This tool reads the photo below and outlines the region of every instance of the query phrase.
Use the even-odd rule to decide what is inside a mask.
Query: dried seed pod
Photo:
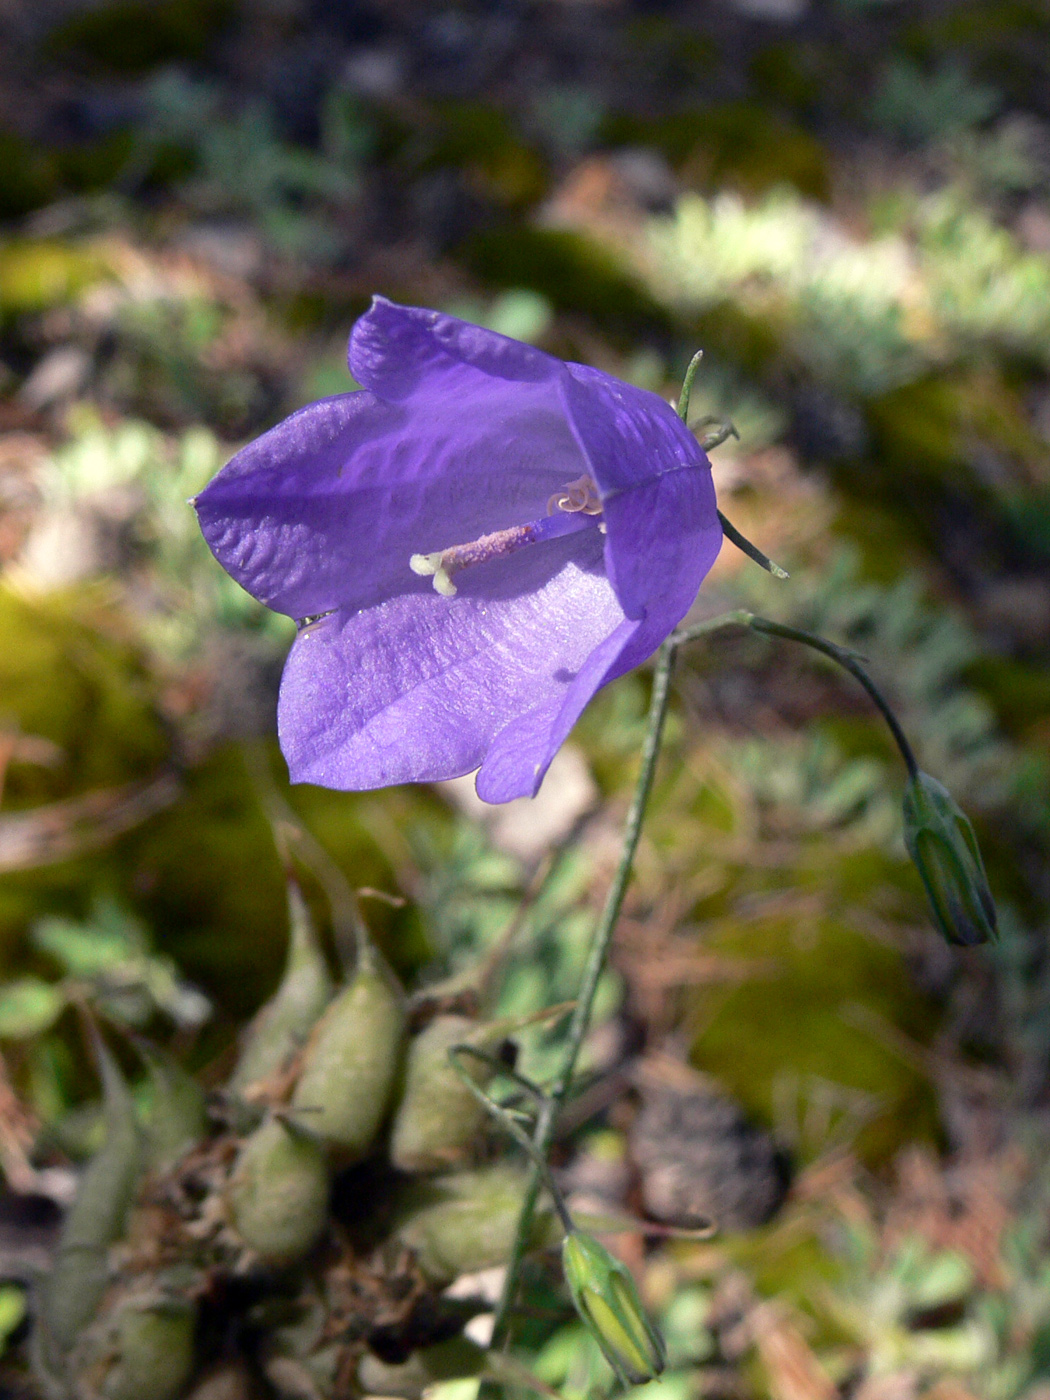
[[[145,1163],[150,1170],[161,1171],[171,1166],[207,1135],[209,1126],[205,1093],[198,1081],[169,1056],[152,1046],[139,1042],[139,1048],[147,1065],[153,1092],[151,1111],[146,1129]]]
[[[404,1091],[393,1121],[390,1154],[393,1165],[406,1172],[441,1171],[464,1160],[475,1143],[486,1118],[485,1110],[450,1063],[449,1053],[458,1043],[491,1053],[514,1032],[535,1021],[552,1019],[564,1013],[566,1006],[555,1006],[533,1014],[483,1024],[460,1015],[438,1015],[412,1040],[408,1049]],[[479,1058],[463,1056],[461,1064],[481,1088],[490,1082],[496,1070]]]
[[[394,1118],[391,1135],[390,1156],[394,1165],[404,1172],[426,1172],[444,1169],[465,1157],[480,1130],[486,1113],[452,1069],[448,1059],[451,1047],[463,1043],[477,1044],[477,1023],[457,1014],[438,1016],[411,1041],[408,1050],[404,1092]],[[493,1070],[480,1061],[464,1061],[476,1083],[483,1087],[492,1079]]]
[[[352,980],[330,1005],[317,1023],[304,1051],[302,1071],[292,1098],[293,1107],[304,1115],[304,1120],[348,1162],[365,1156],[374,1142],[387,1111],[398,1068],[405,1024],[404,998],[400,988],[377,954],[366,954]]]
[[[267,1262],[278,1266],[290,1263],[306,1255],[321,1236],[327,1219],[329,1199],[329,1172],[323,1148],[312,1132],[282,1115],[270,1117],[244,1142],[229,1184],[227,1197],[231,1220],[240,1237]]]
[[[142,1167],[143,1146],[131,1096],[121,1070],[95,1031],[91,1030],[92,1043],[103,1086],[104,1142],[83,1171],[74,1201],[63,1225],[52,1269],[44,1284],[41,1310],[43,1359],[50,1371],[61,1371],[63,1360],[84,1327],[93,1319],[107,1286],[107,1259],[109,1246],[121,1237]]]
[[[545,1395],[551,1400],[561,1400],[559,1393],[548,1386],[512,1356],[485,1350],[465,1336],[461,1335],[414,1352],[407,1361],[399,1365],[386,1364],[372,1353],[366,1353],[358,1366],[358,1385],[368,1395],[391,1397],[395,1400],[418,1400],[433,1385],[450,1380],[479,1378],[490,1379],[502,1387]]]
[[[439,1382],[478,1376],[485,1370],[486,1351],[466,1337],[461,1335],[414,1352],[406,1362],[394,1365],[383,1362],[371,1352],[365,1353],[358,1367],[358,1381],[363,1392],[368,1395],[398,1397],[402,1400],[419,1400],[427,1388]]]
[[[509,1257],[529,1176],[527,1172],[506,1162],[472,1171],[458,1172],[409,1184],[401,1193],[395,1232],[399,1241],[414,1251],[422,1272],[436,1284],[447,1284],[460,1275],[500,1265]],[[536,1213],[532,1243],[537,1248],[557,1243],[561,1236],[556,1227],[552,1210],[540,1210]]]
[[[151,1298],[131,1298],[122,1303],[106,1330],[105,1348],[107,1353],[98,1382],[87,1392],[104,1400],[174,1400],[182,1391],[193,1371],[196,1306],[185,1298],[163,1296]]]
[[[186,1400],[250,1400],[254,1392],[249,1371],[243,1363],[231,1362],[220,1364],[217,1368],[207,1373],[200,1378],[186,1397]]]
[[[331,999],[334,989],[328,967],[308,910],[297,883],[288,880],[290,943],[282,980],[273,996],[259,1011],[247,1030],[239,1059],[229,1082],[229,1088],[239,1091],[274,1074],[305,1041],[318,1018]]]

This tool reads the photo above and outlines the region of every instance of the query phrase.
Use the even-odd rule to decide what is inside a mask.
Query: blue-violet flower
[[[350,334],[349,367],[363,389],[307,405],[240,451],[195,500],[203,534],[222,566],[256,599],[302,623],[282,678],[277,728],[292,780],[348,790],[448,778],[478,769],[477,791],[485,801],[500,802],[535,793],[553,757],[594,692],[649,657],[687,612],[722,543],[709,461],[669,404],[653,394],[449,316],[377,299]]]

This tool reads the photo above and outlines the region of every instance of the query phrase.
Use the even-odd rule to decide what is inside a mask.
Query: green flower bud
[[[240,1237],[266,1261],[279,1266],[306,1256],[322,1234],[327,1220],[329,1200],[329,1174],[324,1149],[311,1132],[279,1117],[270,1117],[244,1143],[229,1184],[228,1198],[231,1220]]]
[[[407,1184],[398,1195],[396,1238],[415,1252],[421,1270],[433,1283],[446,1284],[460,1276],[504,1263],[510,1256],[522,1203],[529,1180],[528,1173],[512,1165],[502,1163],[472,1171],[463,1171]],[[554,1231],[553,1215],[549,1210],[537,1212],[532,1243],[536,1248],[556,1243],[560,1235]]]
[[[304,1051],[302,1071],[292,1098],[293,1107],[303,1113],[305,1122],[329,1144],[339,1149],[345,1161],[363,1158],[372,1147],[387,1112],[399,1064],[405,1025],[404,999],[392,975],[375,955],[365,961],[346,988],[336,996],[316,1025]]]
[[[921,772],[910,780],[904,796],[904,840],[908,851],[922,878],[934,920],[949,943],[971,947],[996,938],[997,916],[979,849],[971,824],[947,790],[933,777]]]
[[[300,1048],[332,997],[333,986],[326,960],[304,900],[296,884],[288,881],[290,943],[282,980],[272,998],[262,1006],[247,1029],[240,1056],[230,1080],[230,1088],[240,1091],[280,1070],[291,1055]]]
[[[644,1312],[631,1273],[595,1237],[573,1230],[565,1237],[562,1248],[563,1267],[576,1309],[620,1382],[626,1385],[640,1385],[660,1375],[666,1362],[663,1340]]]

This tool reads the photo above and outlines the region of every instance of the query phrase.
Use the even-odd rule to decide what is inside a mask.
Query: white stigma
[[[547,504],[548,515],[553,514],[555,510],[573,514],[600,515],[603,509],[602,502],[593,478],[588,475],[583,475],[567,485],[550,497]]]
[[[412,572],[421,577],[432,577],[434,590],[445,597],[456,596],[457,590],[444,565],[443,552],[426,554],[413,554],[408,563]]]

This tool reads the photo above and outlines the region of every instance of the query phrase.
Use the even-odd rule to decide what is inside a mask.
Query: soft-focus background
[[[714,454],[724,510],[793,575],[777,584],[728,547],[704,588],[696,615],[743,605],[858,647],[896,706],[922,758],[974,817],[1000,907],[1000,945],[960,954],[934,933],[900,839],[901,765],[861,691],[814,657],[753,637],[721,633],[685,657],[651,819],[587,1056],[596,1079],[558,1150],[575,1199],[617,1204],[679,1225],[711,1213],[723,1229],[711,1244],[617,1239],[669,1336],[672,1367],[647,1400],[707,1395],[785,1400],[1009,1400],[1050,1394],[1048,836],[1050,832],[1050,9],[1044,0],[369,0],[2,0],[0,27],[0,1159],[10,1187],[0,1222],[0,1323],[15,1388],[25,1257],[47,1241],[11,1199],[45,1191],[97,1141],[96,1088],[67,999],[78,980],[102,978],[121,1018],[149,1030],[214,1083],[237,1028],[275,985],[287,938],[283,886],[270,821],[295,815],[357,889],[374,933],[400,974],[416,982],[462,966],[495,938],[548,854],[571,840],[519,937],[501,983],[499,1007],[524,1011],[569,995],[608,875],[639,747],[648,677],[625,678],[593,704],[534,805],[482,810],[467,785],[350,795],[287,786],[273,737],[275,691],[292,624],[263,612],[213,564],[186,502],[240,444],[304,402],[349,388],[346,333],[373,293],[452,312],[672,397],[693,350],[706,350],[693,413],[731,416],[740,434]],[[608,1385],[541,1269],[529,1343],[534,1370],[572,1400]],[[332,873],[318,854],[306,892],[323,922]]]

